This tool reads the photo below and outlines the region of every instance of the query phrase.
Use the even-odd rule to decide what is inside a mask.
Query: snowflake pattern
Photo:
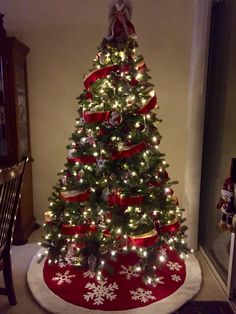
[[[59,263],[58,264],[59,267],[62,268],[66,267],[67,266],[73,266],[77,260],[78,259],[74,256],[67,256],[63,259],[60,259]]]
[[[159,254],[166,258],[167,256],[167,252],[166,248],[161,247],[159,251]]]
[[[70,284],[72,282],[71,279],[72,278],[77,277],[73,274],[70,274],[70,271],[68,270],[63,273],[59,273],[61,272],[56,273],[56,276],[52,278],[52,281],[57,281],[57,285],[61,285],[65,283]]]
[[[143,288],[138,288],[135,290],[131,290],[130,293],[132,297],[130,298],[133,300],[139,300],[144,303],[148,302],[150,300],[155,300],[156,298],[156,297],[152,295],[152,291],[148,290],[144,290]]]
[[[182,267],[179,263],[175,262],[176,263],[169,261],[167,265],[170,270],[174,270],[179,271]]]
[[[171,279],[176,282],[181,281],[181,277],[175,274],[173,274],[172,276],[171,274]]]
[[[127,267],[123,265],[121,265],[122,270],[118,272],[120,273],[118,274],[125,275],[126,275],[126,279],[129,280],[133,278],[131,277],[139,277],[140,275],[135,268],[137,267],[129,265],[128,267]]]
[[[84,299],[88,302],[91,300],[94,300],[93,305],[99,305],[103,304],[105,300],[108,300],[113,301],[117,296],[114,292],[114,290],[118,290],[119,288],[116,282],[111,283],[107,285],[107,278],[104,278],[104,280],[98,281],[98,284],[92,283],[87,283],[85,287],[87,289],[91,290],[84,295]]]
[[[84,278],[88,278],[86,277],[93,279],[95,276],[95,272],[93,272],[90,270],[87,271],[83,273]]]

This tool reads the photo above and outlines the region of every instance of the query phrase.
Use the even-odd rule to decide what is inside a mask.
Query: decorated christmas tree
[[[110,12],[110,22],[108,36],[102,40],[92,68],[84,79],[85,89],[78,98],[79,107],[75,130],[71,136],[65,168],[59,174],[59,179],[50,198],[50,205],[45,214],[45,235],[41,244],[47,248],[49,264],[69,261],[77,267],[83,267],[96,274],[98,280],[102,279],[104,271],[112,272],[110,261],[119,261],[120,256],[134,254],[138,256],[136,270],[141,272],[144,281],[148,283],[156,283],[156,270],[169,261],[164,250],[176,250],[182,259],[190,252],[186,245],[185,227],[181,209],[171,186],[175,183],[171,181],[166,170],[168,165],[159,149],[161,137],[158,130],[158,125],[161,121],[157,114],[158,105],[154,86],[150,81],[149,71],[141,55],[136,54],[137,45],[135,31],[131,21],[131,9],[128,3],[118,0]]]

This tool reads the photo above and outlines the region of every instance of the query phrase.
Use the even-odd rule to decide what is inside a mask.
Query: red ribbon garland
[[[76,194],[72,196],[70,196],[70,191],[66,192],[61,192],[61,198],[66,201],[71,202],[82,202],[87,201],[90,195],[90,191],[88,190],[87,190],[83,192],[79,192],[78,190],[78,194]],[[68,194],[68,196],[65,195]]]
[[[112,160],[118,160],[120,159],[132,157],[134,154],[139,153],[144,150],[147,146],[147,144],[143,142],[136,144],[125,149],[121,151],[112,154]]]
[[[79,234],[83,234],[83,235],[87,233],[88,232],[95,232],[97,231],[97,227],[93,225],[85,225],[87,224],[82,225],[78,225],[74,226],[63,224],[60,230],[61,234],[66,235],[75,236],[73,235]]]
[[[176,222],[175,223],[161,226],[157,226],[157,231],[161,233],[169,233],[177,231],[180,229],[180,225],[178,221]]]
[[[86,123],[94,123],[99,122],[108,121],[110,116],[110,111],[105,111],[97,112],[85,111],[83,115],[85,124]]]
[[[96,157],[90,156],[81,156],[79,157],[69,157],[67,158],[68,162],[76,163],[76,162],[84,164],[91,164],[96,163]]]
[[[120,195],[116,194],[110,194],[108,197],[108,202],[110,206],[115,205],[117,205],[121,207],[125,207],[137,205],[141,205],[142,204],[144,200],[144,196],[142,195],[133,196],[125,197],[121,197]]]
[[[157,98],[155,94],[148,102],[148,103],[145,104],[145,106],[137,110],[137,113],[140,114],[146,114],[157,106]]]
[[[92,84],[98,79],[104,78],[112,72],[117,66],[112,65],[99,69],[97,69],[87,75],[84,80],[84,85],[86,89],[89,89]]]

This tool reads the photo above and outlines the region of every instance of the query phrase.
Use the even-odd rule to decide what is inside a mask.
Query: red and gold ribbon
[[[156,243],[158,239],[158,235],[156,230],[154,228],[153,230],[144,234],[136,236],[129,236],[128,239],[128,245],[132,246],[141,247],[147,247],[152,246]]]
[[[135,154],[142,152],[147,146],[147,144],[143,142],[141,142],[141,143],[133,145],[121,151],[112,154],[112,160],[117,160],[125,158],[129,158],[133,156]]]
[[[64,191],[60,193],[62,199],[69,202],[82,202],[87,201],[90,195],[90,191],[88,190],[82,192],[77,190],[74,190],[70,191]]]

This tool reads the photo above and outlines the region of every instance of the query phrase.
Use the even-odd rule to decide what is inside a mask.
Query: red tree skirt
[[[86,269],[77,268],[71,265],[71,258],[68,256],[68,264],[48,265],[47,261],[39,263],[37,263],[38,256],[35,256],[30,266],[28,273],[28,282],[32,292],[39,303],[45,308],[53,313],[91,313],[94,311],[96,314],[101,313],[143,313],[146,309],[148,314],[155,313],[162,314],[171,312],[193,297],[200,288],[201,278],[201,273],[199,265],[195,257],[192,256],[184,262],[177,256],[175,252],[164,248],[162,254],[166,256],[167,262],[161,270],[157,270],[156,274],[159,279],[155,285],[145,284],[141,281],[142,273],[135,271],[135,265],[138,261],[136,254],[123,255],[119,255],[116,262],[109,262],[113,270],[113,274],[109,274],[105,272],[103,280],[97,281],[94,274]]]

